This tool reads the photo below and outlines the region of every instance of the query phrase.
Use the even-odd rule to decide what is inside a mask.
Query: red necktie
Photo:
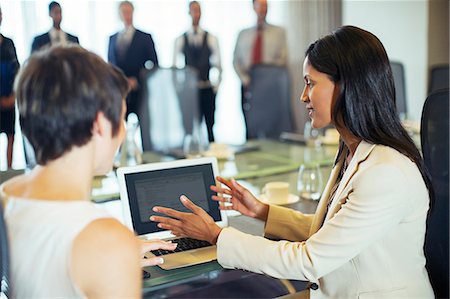
[[[261,64],[262,62],[262,52],[263,48],[262,41],[262,34],[263,34],[262,30],[257,30],[257,32],[253,48],[252,64],[254,65],[257,64]]]

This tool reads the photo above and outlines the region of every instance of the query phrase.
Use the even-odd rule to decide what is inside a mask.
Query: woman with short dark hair
[[[125,135],[124,119],[126,107],[124,100],[128,92],[128,83],[121,71],[103,61],[100,57],[77,46],[52,48],[33,54],[20,72],[16,85],[17,98],[22,130],[34,148],[38,165],[28,173],[5,182],[0,188],[0,198],[5,206],[5,216],[10,240],[11,264],[11,280],[14,296],[20,298],[58,297],[62,298],[95,297],[141,297],[141,265],[155,265],[163,262],[161,258],[147,259],[145,263],[140,261],[141,252],[158,248],[175,249],[174,245],[162,241],[140,244],[131,231],[90,202],[93,176],[105,174],[111,170],[114,156]]]
[[[322,128],[330,124],[334,124],[341,137],[340,146],[334,167],[314,215],[308,215],[286,208],[262,203],[247,190],[233,180],[217,179],[227,187],[210,187],[223,195],[212,198],[232,205],[223,205],[221,209],[234,209],[245,215],[266,221],[265,236],[288,241],[274,241],[240,232],[232,228],[218,228],[204,212],[185,197],[180,201],[194,213],[184,213],[161,207],[154,208],[155,212],[162,213],[172,217],[152,216],[151,220],[159,222],[161,227],[177,234],[207,240],[217,245],[218,263],[227,268],[240,268],[281,278],[310,281],[309,288],[301,294],[313,298],[434,298],[433,293],[425,267],[425,259],[423,249],[427,214],[432,196],[430,181],[417,148],[401,125],[395,106],[394,82],[387,54],[383,46],[376,36],[357,27],[345,26],[313,43],[306,52],[303,68],[305,84],[301,99],[306,105],[314,128]]]

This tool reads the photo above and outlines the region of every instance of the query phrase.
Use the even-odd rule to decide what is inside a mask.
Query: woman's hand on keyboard
[[[175,250],[177,244],[166,241],[160,240],[150,240],[152,241],[144,240],[146,241],[140,240],[141,244],[141,266],[144,267],[149,266],[153,266],[163,264],[164,261],[162,257],[160,257],[144,258],[144,255],[148,252],[154,250],[162,249],[167,250]]]
[[[185,236],[196,239],[208,241],[212,244],[216,244],[219,235],[221,231],[221,228],[215,224],[213,218],[200,207],[191,202],[186,196],[182,195],[179,199],[185,207],[192,211],[192,213],[181,212],[168,208],[160,207],[158,206],[153,208],[153,211],[159,213],[163,214],[170,217],[158,216],[155,215],[150,217],[150,221],[158,222],[158,227],[171,231],[175,236]]]

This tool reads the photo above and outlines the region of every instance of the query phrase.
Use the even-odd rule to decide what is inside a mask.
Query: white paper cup
[[[268,203],[277,204],[284,204],[288,202],[289,198],[289,183],[285,182],[269,182],[264,186],[263,191],[263,192]]]

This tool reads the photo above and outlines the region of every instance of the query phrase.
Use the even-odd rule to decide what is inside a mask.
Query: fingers
[[[215,192],[223,194],[231,195],[232,193],[233,192],[229,189],[226,189],[213,185],[209,187],[211,188],[210,189]]]
[[[232,200],[232,198],[230,197],[216,196],[214,194],[211,198],[216,201],[223,203],[230,203]]]
[[[149,258],[141,259],[141,266],[144,267],[151,266],[160,265],[164,263],[164,259],[161,257],[151,257],[153,258]]]
[[[216,177],[217,181],[218,181],[223,184],[227,186],[227,187],[231,189],[232,188],[232,184],[230,180],[227,180],[222,177],[218,176]]]
[[[233,178],[231,181],[232,185],[239,193],[243,194],[247,189],[246,189],[243,187]]]
[[[154,250],[160,249],[171,250],[175,250],[177,244],[169,241],[157,240],[147,240],[142,242],[142,246],[141,251],[143,254],[149,251]]]
[[[181,219],[187,214],[182,212],[181,212],[168,208],[157,206],[153,208],[153,210],[154,212],[161,213],[174,218]]]
[[[150,220],[154,222],[158,222],[157,226],[160,228],[168,230],[179,230],[179,227],[182,227],[182,222],[176,219],[164,217],[162,216],[156,216],[154,215],[150,217]]]
[[[195,214],[203,218],[203,219],[208,215],[202,208],[197,206],[184,195],[183,194],[180,198],[181,201],[185,207],[189,209]]]

